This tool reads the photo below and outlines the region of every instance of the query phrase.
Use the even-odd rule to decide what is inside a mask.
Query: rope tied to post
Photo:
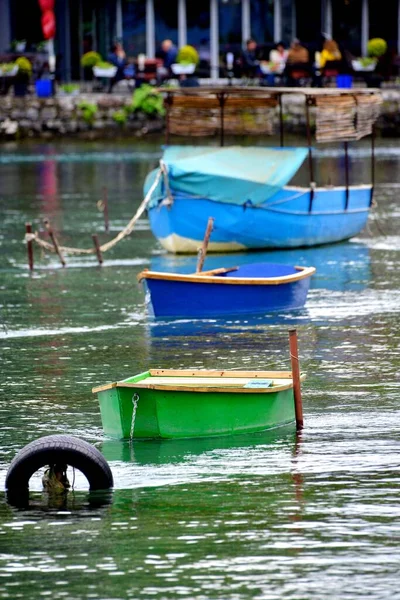
[[[125,227],[111,240],[101,245],[99,248],[101,252],[106,252],[112,248],[126,237],[131,234],[137,222],[144,212],[148,205],[156,188],[158,185],[162,176],[163,176],[166,187],[167,195],[172,198],[169,186],[167,167],[164,162],[160,159],[160,166],[154,181],[134,215]],[[41,238],[38,231],[30,233],[26,233],[24,239],[25,243],[34,242],[38,244],[43,250],[51,252],[56,252],[54,245]],[[59,250],[68,255],[88,255],[96,253],[96,248],[82,248],[66,246],[59,246]]]

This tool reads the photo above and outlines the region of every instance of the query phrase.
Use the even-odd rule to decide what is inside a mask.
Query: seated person
[[[313,76],[309,60],[309,52],[300,42],[296,37],[292,42],[289,50],[286,64],[285,73],[288,76],[288,85],[296,85],[301,78]]]
[[[243,52],[242,56],[243,70],[244,75],[248,77],[255,77],[259,72],[259,61],[257,57],[257,42],[253,39],[249,39],[246,43],[246,48]]]
[[[297,38],[292,41],[287,57],[287,64],[290,65],[298,64],[307,66],[309,62],[309,53],[307,49],[303,46]]]
[[[117,67],[117,71],[114,77],[110,80],[109,89],[108,91],[111,92],[115,84],[125,78],[124,69],[127,63],[125,51],[124,51],[121,43],[116,43],[111,47],[111,51],[108,57],[108,61],[112,64]]]
[[[167,39],[162,42],[161,46],[163,58],[163,66],[166,71],[170,74],[171,66],[172,64],[176,63],[178,52],[177,48],[170,39]]]
[[[329,39],[324,42],[322,51],[320,53],[316,52],[316,62],[319,69],[324,69],[330,66],[329,63],[335,63],[335,65],[331,65],[334,69],[336,75],[339,70],[339,62],[342,58],[342,56],[337,43],[333,40]]]
[[[270,62],[277,66],[277,70],[281,72],[284,70],[288,57],[288,50],[284,46],[283,41],[276,44],[275,49],[271,50],[269,57]]]

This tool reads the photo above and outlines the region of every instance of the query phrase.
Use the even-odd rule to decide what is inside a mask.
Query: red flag
[[[43,35],[46,40],[54,38],[56,29],[55,16],[53,10],[46,10],[42,15],[41,23],[42,27]]]
[[[54,9],[54,0],[38,0],[41,10],[43,13],[47,11],[53,11]]]

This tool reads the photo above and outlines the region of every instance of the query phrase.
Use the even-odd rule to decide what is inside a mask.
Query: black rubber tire
[[[92,445],[71,435],[52,435],[40,438],[30,443],[20,450],[11,463],[6,476],[5,486],[8,491],[23,490],[29,489],[29,481],[32,475],[39,469],[45,466],[58,463],[64,463],[81,471],[87,479],[91,490],[101,490],[113,488],[113,478],[111,470],[103,455]]]

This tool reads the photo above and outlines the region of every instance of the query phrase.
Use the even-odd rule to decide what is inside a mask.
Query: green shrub
[[[15,67],[17,65],[13,62],[9,62],[11,63],[0,63],[0,72],[4,73],[8,73],[12,71]]]
[[[386,53],[387,49],[387,44],[385,40],[381,38],[374,38],[369,40],[367,46],[367,50],[368,56],[378,58]]]
[[[97,63],[96,64],[95,66],[103,69],[107,69],[114,68],[114,66],[112,63],[105,61],[101,61]]]
[[[93,66],[97,66],[102,60],[101,56],[97,52],[91,51],[90,51],[86,53],[81,57],[81,66],[84,68],[92,68]]]
[[[376,59],[371,57],[361,57],[359,60],[359,61],[363,68],[364,67],[368,67],[373,64],[376,64]]]
[[[142,112],[151,116],[161,116],[165,114],[163,98],[159,91],[148,84],[143,84],[134,91],[131,109],[136,112]]]
[[[177,58],[177,62],[181,64],[193,64],[197,65],[199,62],[199,56],[197,51],[192,45],[186,45],[181,47],[178,53]]]
[[[123,109],[116,111],[112,116],[112,117],[116,123],[118,123],[120,125],[125,125],[125,124],[127,121],[128,116],[126,111]]]
[[[79,91],[79,85],[70,83],[65,83],[67,84],[61,84],[59,87],[60,90],[67,94],[70,94],[76,91]]]
[[[82,117],[85,122],[89,125],[93,125],[97,112],[97,106],[96,104],[92,104],[85,101],[83,101],[78,104],[78,108],[81,112]]]
[[[20,57],[16,59],[15,64],[18,65],[18,73],[21,75],[25,75],[30,77],[32,73],[32,65],[30,61],[25,57]]]

